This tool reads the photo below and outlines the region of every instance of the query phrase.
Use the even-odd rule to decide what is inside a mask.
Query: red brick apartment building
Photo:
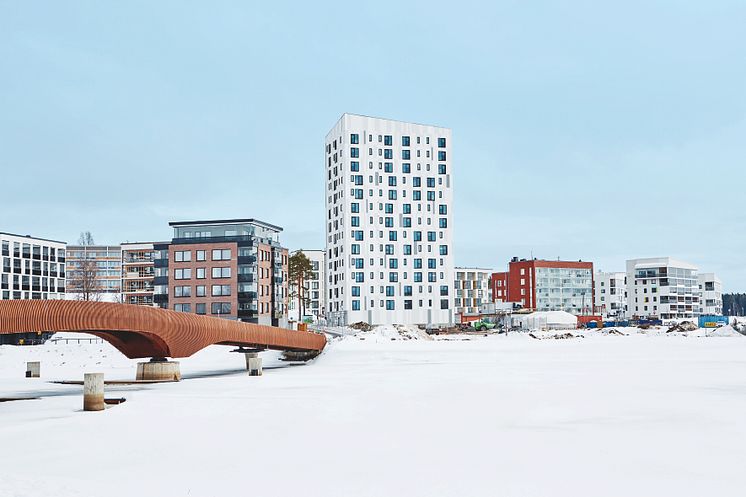
[[[279,244],[280,227],[252,219],[229,220],[171,222],[175,235],[171,243],[154,245],[155,253],[154,301],[161,307],[173,310],[283,327],[287,323],[288,277],[288,250]]]
[[[529,260],[513,257],[508,266],[508,271],[493,273],[491,279],[494,300],[498,302],[511,302],[519,304],[524,308],[542,311],[561,310],[577,315],[585,315],[592,314],[594,307],[593,276],[593,263],[580,261],[554,261],[533,259]]]

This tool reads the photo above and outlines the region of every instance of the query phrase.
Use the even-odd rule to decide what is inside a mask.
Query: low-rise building
[[[0,267],[0,300],[11,300],[30,299],[45,300],[64,299],[66,290],[66,246],[65,242],[9,233],[0,232],[0,259],[2,263]]]
[[[578,316],[589,316],[593,314],[594,306],[593,277],[593,262],[529,259],[519,259],[515,256],[509,263],[507,272],[493,273],[491,279],[494,301],[499,302],[510,302],[518,304],[524,308],[542,311],[565,311]]]
[[[122,254],[122,302],[128,304],[153,306],[154,284],[154,260],[155,256],[154,243],[150,242],[126,243],[121,244]]]
[[[614,319],[623,318],[626,312],[627,300],[626,272],[610,272],[596,271],[594,279],[594,284],[596,313],[601,315],[605,319]]]
[[[454,307],[457,320],[479,315],[481,306],[486,303],[492,302],[492,292],[490,281],[493,270],[478,268],[455,267],[454,294]]]
[[[700,300],[699,315],[723,315],[722,283],[715,273],[698,273],[698,284],[700,292]]]
[[[172,222],[174,237],[171,242],[154,244],[155,257],[154,300],[160,307],[174,310],[275,326],[287,326],[288,266],[288,250],[280,245],[279,235],[283,228],[253,219],[231,219],[225,220]]]
[[[684,319],[693,319],[700,313],[700,297],[698,273],[698,268],[692,264],[668,257],[629,259],[626,263],[627,294],[628,304],[627,316],[633,318]]]
[[[311,262],[312,270],[310,277],[303,282],[304,289],[303,296],[306,300],[304,309],[301,302],[300,308],[298,297],[297,282],[289,281],[289,293],[296,296],[289,299],[288,308],[289,321],[301,321],[306,318],[317,319],[324,316],[325,304],[325,250],[298,250],[306,255]]]

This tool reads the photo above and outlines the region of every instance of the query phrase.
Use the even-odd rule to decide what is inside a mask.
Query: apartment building
[[[492,290],[490,282],[493,271],[489,269],[456,267],[455,269],[454,292],[454,307],[456,316],[462,318],[470,316],[476,316],[480,314],[480,308],[483,304],[492,303]]]
[[[299,302],[297,297],[289,299],[288,308],[288,313],[290,321],[301,321],[305,318],[317,319],[324,316],[325,304],[325,250],[298,250],[306,255],[311,262],[312,270],[311,276],[303,282],[305,288],[304,289],[303,295],[307,300],[304,311],[302,304],[299,308]],[[289,289],[290,295],[297,295],[296,282],[289,280]]]
[[[634,318],[692,319],[699,314],[700,306],[700,298],[698,268],[690,263],[666,257],[633,259],[626,261],[626,270],[628,307],[627,316]]]
[[[450,129],[344,113],[327,135],[325,141],[326,220],[327,318],[330,323],[411,324],[435,325],[453,323],[454,314],[452,288],[454,277],[452,246],[452,145]]]
[[[723,315],[722,283],[715,273],[698,273],[698,284],[700,292],[700,298],[699,315]]]
[[[593,314],[594,306],[593,277],[593,262],[555,260],[521,259],[514,257],[509,263],[507,272],[494,273],[491,278],[495,302],[510,302],[519,304],[524,308],[542,311],[565,311],[579,316]]]
[[[122,259],[121,265],[122,269],[121,281],[122,302],[128,304],[154,306],[154,262],[155,256],[154,243],[139,243],[121,243]]]
[[[287,326],[288,264],[288,251],[280,245],[279,235],[283,228],[253,219],[231,219],[227,220],[169,222],[174,231],[174,236],[170,243],[154,243],[154,302],[163,308],[275,326]]]
[[[94,300],[113,302],[121,302],[122,268],[122,251],[120,245],[69,245],[67,249],[67,259],[68,283],[66,298],[70,300],[81,299],[84,292],[83,273],[86,262],[92,262],[95,266],[95,275],[93,279],[94,289],[93,287]]]
[[[601,315],[605,319],[613,319],[622,318],[626,315],[627,299],[626,273],[622,272],[610,272],[596,271],[594,279],[594,284],[596,313]]]
[[[44,300],[64,299],[66,290],[66,243],[64,242],[10,233],[0,232],[0,258],[2,262],[0,269],[0,299],[5,300],[31,299]]]

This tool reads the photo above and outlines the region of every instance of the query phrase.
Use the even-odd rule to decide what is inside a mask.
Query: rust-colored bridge
[[[279,350],[290,352],[320,352],[326,346],[326,338],[322,334],[292,330],[135,305],[112,303],[54,300],[9,300],[0,302],[0,334],[39,332],[80,332],[95,335],[109,342],[129,358],[166,357],[178,358],[187,357],[212,344]]]

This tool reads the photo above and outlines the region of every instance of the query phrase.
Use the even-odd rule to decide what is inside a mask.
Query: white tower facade
[[[436,325],[452,323],[454,318],[453,293],[454,269],[452,248],[452,145],[450,129],[344,113],[328,134],[325,142],[326,206],[327,319],[332,325],[363,321],[372,324],[413,324]]]

